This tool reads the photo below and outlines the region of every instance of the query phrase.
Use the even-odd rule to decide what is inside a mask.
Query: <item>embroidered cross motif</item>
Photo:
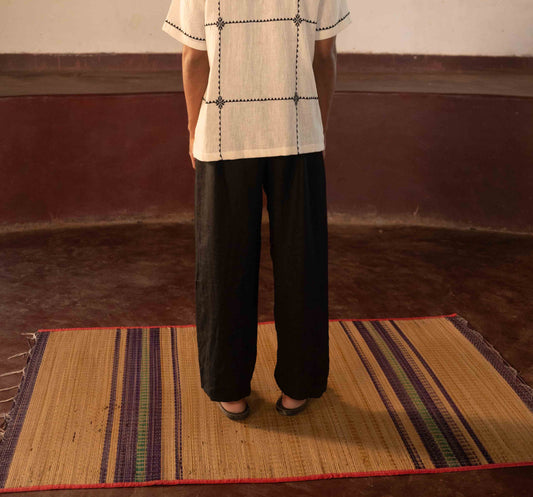
[[[220,32],[222,29],[226,23],[224,21],[221,17],[219,17],[216,24]]]
[[[215,103],[219,108],[222,108],[225,103],[225,100],[219,95]]]
[[[296,105],[298,102],[298,101],[301,97],[300,98],[298,94],[296,91],[293,97],[293,99]]]

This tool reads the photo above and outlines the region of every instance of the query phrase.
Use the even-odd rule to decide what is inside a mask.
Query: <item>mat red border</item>
[[[525,466],[529,466],[533,465],[533,461],[528,461],[524,462],[520,462],[489,464],[474,466],[468,466],[406,470],[375,471],[363,472],[323,474],[303,476],[276,478],[251,478],[212,480],[156,480],[144,482],[125,482],[93,484],[63,485],[49,485],[0,489],[0,493],[60,489],[93,488],[133,487],[142,486],[167,485],[196,484],[255,483],[265,483],[284,482],[303,481],[355,477],[396,475],[426,473],[437,473],[461,471],[468,471],[480,469],[492,469],[508,467]]]

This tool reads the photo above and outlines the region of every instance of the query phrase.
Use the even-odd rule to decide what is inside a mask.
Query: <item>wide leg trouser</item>
[[[195,177],[196,325],[201,386],[212,401],[236,401],[251,394],[251,378],[256,364],[257,336],[258,283],[261,241],[262,189],[266,193],[270,235],[270,253],[273,265],[274,287],[274,315],[277,340],[277,360],[273,378],[282,392],[295,399],[318,398],[326,391],[329,371],[328,274],[326,178],[322,151],[293,155],[225,160],[206,162],[196,159]]]

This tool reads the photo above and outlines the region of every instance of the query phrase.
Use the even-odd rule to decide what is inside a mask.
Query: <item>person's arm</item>
[[[336,35],[329,38],[315,41],[315,50],[313,62],[313,68],[317,89],[324,133],[324,142],[325,144],[329,113],[333,97],[336,84],[336,63],[337,59],[336,44]],[[323,155],[325,156],[325,150]]]
[[[205,50],[199,50],[183,44],[182,57],[182,65],[183,85],[186,102],[188,120],[189,142],[189,155],[192,163],[192,167],[195,168],[195,161],[192,152],[194,143],[195,131],[203,96],[207,87],[210,67],[209,68],[208,52]]]
[[[195,168],[195,162],[192,153],[194,141],[195,129],[197,123],[203,96],[207,87],[209,71],[209,65],[205,24],[205,0],[172,0],[164,22],[162,26],[162,30],[183,44],[182,53],[182,77],[188,117],[189,143],[189,153],[193,168]]]

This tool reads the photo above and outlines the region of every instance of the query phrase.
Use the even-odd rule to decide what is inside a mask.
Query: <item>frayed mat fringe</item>
[[[16,404],[20,392],[20,388],[26,374],[26,369],[27,367],[37,340],[37,333],[33,332],[28,333],[21,333],[22,336],[26,336],[28,342],[29,348],[27,351],[15,354],[7,358],[9,360],[18,357],[27,356],[26,363],[22,369],[10,371],[2,374],[0,374],[0,377],[8,376],[14,374],[22,373],[22,377],[18,383],[14,385],[0,389],[0,392],[11,390],[17,388],[17,393],[12,397],[5,399],[0,399],[0,404],[6,403],[10,401],[14,401],[9,412],[0,413],[0,417],[2,420],[0,423],[0,442],[3,441],[5,433],[8,428],[9,422],[12,418],[12,414]]]

